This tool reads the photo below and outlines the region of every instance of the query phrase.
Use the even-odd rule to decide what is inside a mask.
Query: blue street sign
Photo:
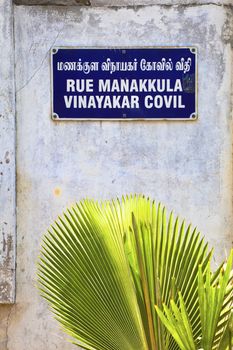
[[[82,48],[56,47],[51,50],[52,78],[52,119],[59,120],[138,120],[144,119],[153,120],[169,119],[176,120],[195,120],[197,116],[197,51],[195,47],[128,48]]]

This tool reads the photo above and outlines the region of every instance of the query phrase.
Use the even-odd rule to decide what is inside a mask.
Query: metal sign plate
[[[167,47],[123,48],[88,48],[54,47],[51,51],[52,110],[52,119],[57,120],[166,120],[197,120],[197,49],[193,47]]]

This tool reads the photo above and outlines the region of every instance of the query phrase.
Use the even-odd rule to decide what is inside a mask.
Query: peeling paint
[[[10,294],[11,288],[11,286],[9,282],[5,281],[6,282],[0,282],[0,293],[3,299],[6,300],[8,299]]]

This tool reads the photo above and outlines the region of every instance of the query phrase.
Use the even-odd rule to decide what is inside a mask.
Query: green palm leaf
[[[99,350],[183,350],[185,345],[190,346],[189,350],[194,349],[194,345],[202,334],[202,315],[199,309],[200,287],[200,275],[206,283],[209,277],[209,263],[212,253],[198,231],[175,218],[172,212],[168,217],[164,207],[142,196],[130,196],[115,201],[99,203],[89,200],[82,201],[68,210],[57,220],[44,237],[38,267],[38,283],[42,296],[47,299],[57,319],[68,334],[74,339],[74,343],[86,349]],[[227,291],[218,319],[217,332],[212,344],[223,342],[228,328],[230,289],[228,282]],[[167,315],[171,318],[176,312],[179,317],[179,325],[183,319],[185,329],[180,328],[178,334],[185,333],[181,344],[164,322]],[[216,285],[222,281],[221,276],[222,266],[211,277],[211,285]],[[187,340],[187,334],[192,334],[194,340]],[[225,333],[220,332],[224,329]]]
[[[187,312],[181,293],[179,293],[179,300],[180,310],[175,302],[171,299],[171,308],[169,309],[165,304],[163,305],[164,313],[156,306],[156,310],[160,318],[166,327],[172,335],[177,344],[181,350],[196,350],[197,346],[193,337],[193,333],[192,329]]]
[[[120,217],[124,235],[125,249],[130,265],[135,285],[136,292],[146,334],[149,339],[152,347],[153,335],[159,349],[165,350],[166,349],[173,350],[180,349],[166,330],[154,310],[154,305],[158,305],[161,309],[164,302],[169,308],[171,297],[176,303],[178,300],[178,292],[181,291],[191,323],[196,338],[200,335],[201,324],[200,315],[197,309],[198,303],[198,267],[201,263],[204,272],[212,254],[196,229],[192,229],[190,225],[186,228],[184,220],[180,225],[178,217],[174,219],[172,213],[169,215],[168,222],[165,208],[160,204],[158,206],[153,202],[143,197],[128,197],[122,201],[122,205],[118,200],[114,205],[118,208],[117,212],[122,214]],[[147,298],[147,290],[149,293],[151,311],[148,311]],[[151,323],[151,319],[150,314],[152,314],[154,331],[154,336],[150,329]],[[134,226],[132,223],[131,213],[133,213],[134,221]]]
[[[49,301],[56,316],[67,332],[78,340],[77,344],[85,344],[87,349],[115,349],[130,349],[135,350],[148,349],[142,326],[137,303],[126,259],[123,250],[123,243],[114,226],[109,224],[108,216],[104,215],[108,208],[108,203],[103,208],[97,203],[90,201],[85,201],[70,209],[55,224],[44,238],[38,271],[40,289],[43,296]]]
[[[220,349],[219,345],[230,318],[233,301],[233,289],[231,275],[233,252],[232,251],[228,259],[225,270],[221,269],[218,274],[217,278],[213,279],[213,275],[211,272],[209,263],[208,266],[206,276],[204,277],[200,267],[198,276],[199,282],[199,304],[201,319],[202,336],[201,341],[201,346],[207,350],[214,350]]]
[[[179,293],[179,306],[171,299],[170,310],[164,303],[163,308],[163,312],[156,306],[156,310],[161,320],[165,326],[172,335],[177,344],[181,350],[193,350],[197,349],[212,350],[224,350],[228,348],[230,350],[232,336],[230,332],[231,313],[233,301],[233,288],[231,278],[233,251],[232,251],[229,257],[225,270],[219,269],[214,276],[211,272],[209,262],[205,274],[204,274],[201,266],[199,266],[198,279],[199,309],[201,320],[201,336],[197,338],[194,337],[193,331],[181,293]]]

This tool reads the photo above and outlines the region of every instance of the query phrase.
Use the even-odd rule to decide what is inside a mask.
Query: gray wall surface
[[[41,237],[50,224],[65,207],[86,196],[98,199],[110,198],[127,193],[143,193],[162,202],[198,227],[215,249],[215,260],[221,261],[230,249],[232,237],[232,126],[233,14],[233,7],[214,4],[188,5],[188,0],[178,6],[148,5],[152,2],[146,1],[146,6],[124,7],[32,6],[14,6],[14,50],[15,60],[17,155],[17,253],[16,302],[13,306],[0,305],[0,350],[35,350],[76,349],[66,339],[66,335],[60,332],[59,327],[53,320],[46,304],[41,300],[35,287],[35,265],[38,255]],[[194,122],[142,122],[53,122],[50,117],[50,73],[49,52],[52,46],[182,46],[193,45],[198,47],[198,85],[199,119]],[[108,3],[99,1],[99,5]]]
[[[99,7],[97,6],[116,7],[120,7],[124,6],[127,7],[131,6],[135,7],[139,6],[158,5],[166,5],[177,6],[177,5],[181,6],[188,5],[192,6],[199,5],[213,4],[220,5],[232,5],[232,0],[210,0],[212,1],[206,0],[117,0],[119,1],[113,0],[14,0],[14,4],[33,5],[61,5],[65,6],[70,5],[81,5],[92,6]]]
[[[16,227],[15,216],[16,207],[15,198],[15,95],[14,72],[14,59],[13,36],[13,22],[12,5],[10,1],[6,0],[0,0],[0,90],[0,303],[10,303],[14,301],[15,295],[15,231]]]

